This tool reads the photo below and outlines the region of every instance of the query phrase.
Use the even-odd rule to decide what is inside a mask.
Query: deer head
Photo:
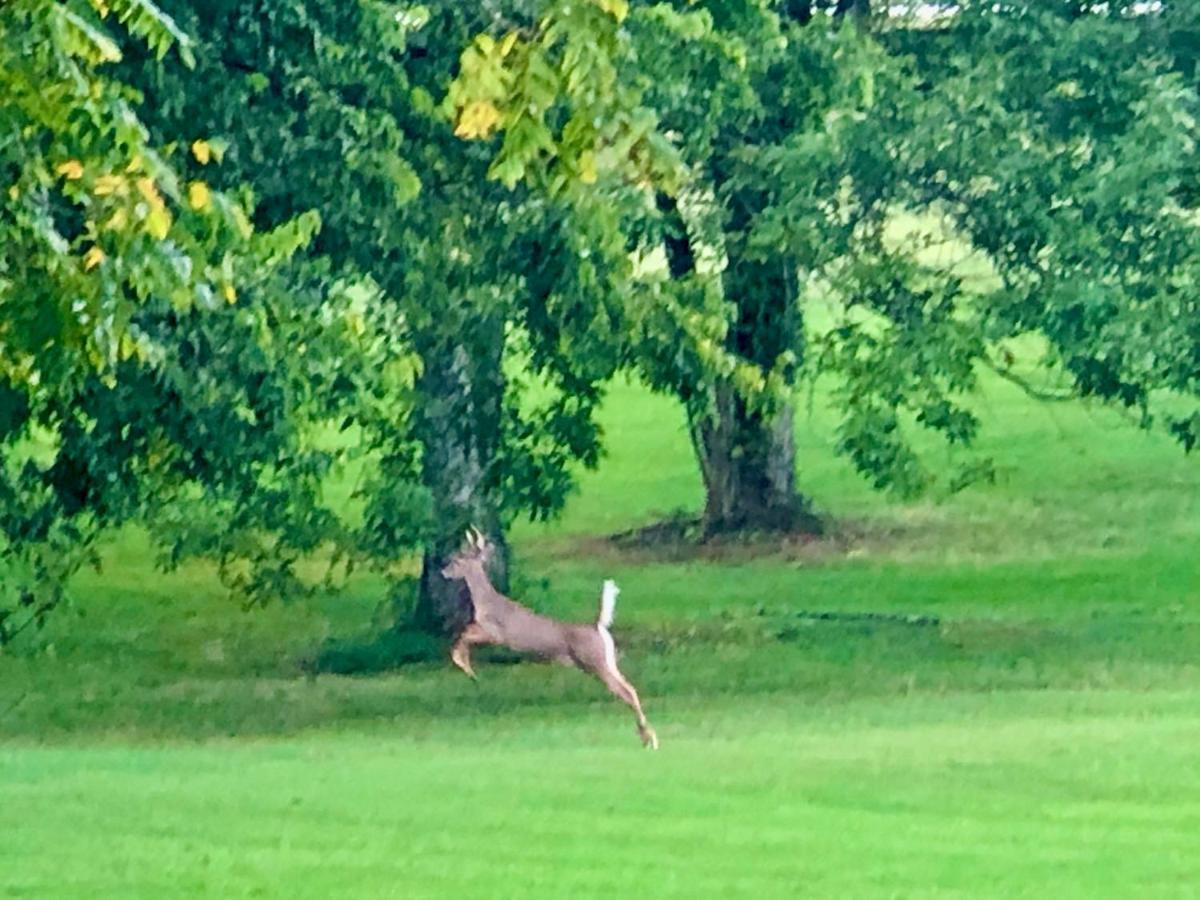
[[[472,570],[483,570],[493,557],[494,547],[478,529],[473,526],[466,532],[464,546],[450,558],[448,564],[440,570],[443,577],[449,579],[462,579]]]

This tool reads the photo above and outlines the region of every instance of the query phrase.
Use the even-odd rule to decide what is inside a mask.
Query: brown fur
[[[497,591],[486,574],[485,566],[491,554],[491,547],[477,531],[469,534],[466,548],[454,556],[442,572],[445,578],[466,580],[474,610],[474,618],[461,632],[451,650],[451,658],[455,665],[472,678],[476,677],[469,658],[472,646],[489,644],[502,646],[578,668],[600,679],[613,694],[632,708],[636,716],[638,733],[645,746],[657,749],[657,736],[644,715],[637,692],[615,665],[615,648],[609,652],[610,635],[602,623],[588,625],[567,623],[537,614]]]

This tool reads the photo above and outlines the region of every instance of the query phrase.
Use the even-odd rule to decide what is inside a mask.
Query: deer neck
[[[497,593],[484,571],[480,568],[467,573],[464,577],[473,603],[477,605],[488,600]]]

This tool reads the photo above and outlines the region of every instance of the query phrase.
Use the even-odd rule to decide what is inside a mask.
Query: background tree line
[[[416,613],[425,628],[453,627],[464,613],[461,594],[436,571],[469,522],[499,538],[515,516],[551,517],[566,502],[576,465],[597,465],[604,439],[594,417],[609,378],[624,369],[683,402],[707,494],[701,530],[822,528],[793,457],[795,391],[820,376],[842,413],[838,448],[881,490],[958,489],[993,472],[969,447],[980,423],[969,401],[982,366],[1038,391],[1099,397],[1131,409],[1145,427],[1166,427],[1189,449],[1200,439],[1196,112],[1200,13],[1194,3],[920,3],[907,12],[861,0],[631,3],[621,0],[401,4],[374,2],[13,0],[0,9],[0,511],[3,551],[0,639],[47,614],[105,529],[131,521],[147,523],[167,566],[194,555],[216,559],[230,588],[259,602],[320,587],[298,565],[315,554],[328,555],[328,584],[365,565],[405,582],[404,559],[422,556]],[[960,259],[941,265],[895,227],[905,216],[970,249],[988,277],[965,278]],[[957,447],[953,469],[928,464],[912,440],[923,429]],[[350,506],[325,490],[330,472],[350,465],[362,474]],[[1040,349],[1036,369],[1015,342],[1033,339]]]

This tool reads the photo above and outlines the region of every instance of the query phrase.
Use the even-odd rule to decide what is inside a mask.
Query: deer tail
[[[614,580],[608,579],[604,581],[600,610],[597,624],[598,628],[606,630],[611,626],[614,617],[616,601],[619,590]]]

